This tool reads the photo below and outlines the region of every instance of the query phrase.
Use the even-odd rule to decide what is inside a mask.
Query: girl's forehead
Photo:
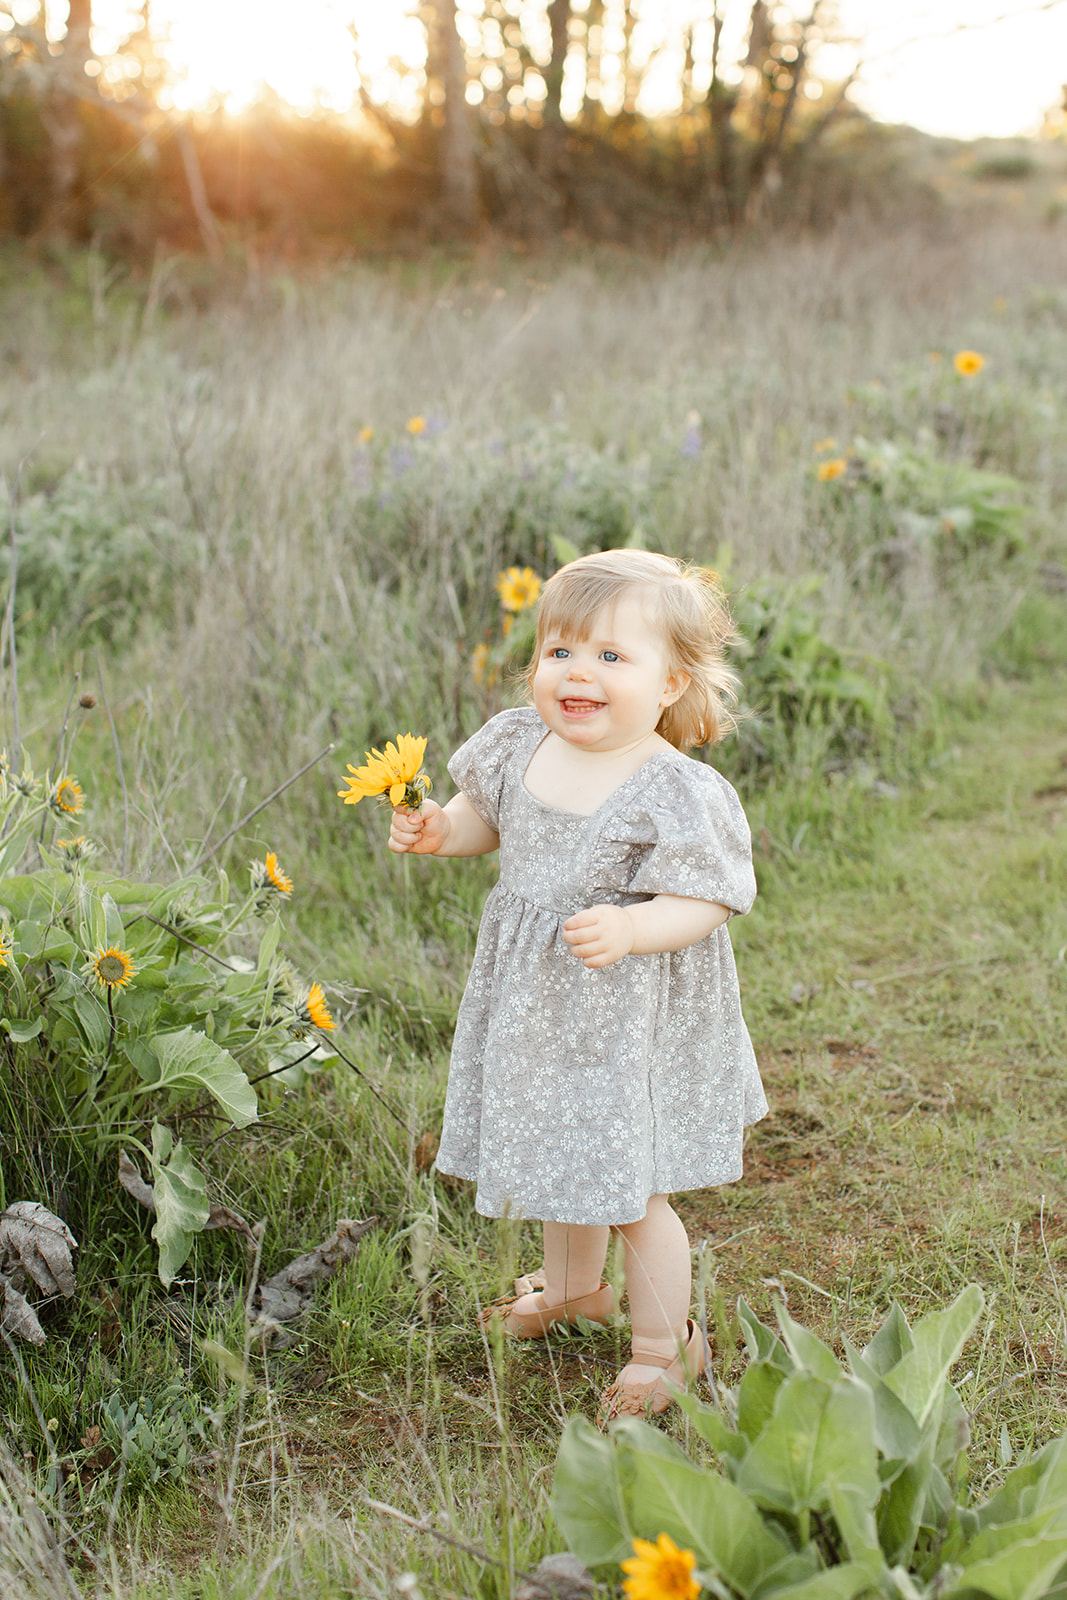
[[[618,638],[622,635],[645,635],[660,640],[662,629],[653,607],[647,604],[640,593],[627,591],[597,611],[584,616],[573,615],[559,619],[555,628],[548,629],[551,636],[582,642],[592,638],[609,640]]]

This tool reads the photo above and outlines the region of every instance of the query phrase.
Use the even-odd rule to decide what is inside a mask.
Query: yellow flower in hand
[[[432,786],[429,778],[421,769],[427,743],[426,738],[417,738],[410,734],[398,736],[396,743],[387,743],[384,752],[374,749],[365,753],[366,765],[357,768],[347,764],[347,789],[337,792],[345,804],[357,804],[362,798],[387,794],[390,802],[395,807],[402,805],[411,810],[417,810],[424,796],[430,792]]]
[[[622,1586],[630,1600],[696,1600],[702,1585],[693,1575],[697,1559],[692,1551],[679,1549],[666,1533],[662,1533],[655,1543],[638,1538],[633,1541],[634,1557],[622,1562],[622,1570],[628,1574]]]

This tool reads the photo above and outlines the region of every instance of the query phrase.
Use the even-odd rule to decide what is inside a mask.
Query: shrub
[[[50,783],[0,768],[0,1086],[12,1138],[4,1142],[5,1193],[25,1188],[30,1172],[22,1152],[37,1151],[42,1179],[49,1170],[75,1173],[69,1202],[78,1209],[101,1163],[118,1170],[123,1185],[154,1209],[160,1279],[168,1285],[187,1257],[195,1235],[208,1226],[248,1226],[213,1203],[199,1150],[208,1147],[220,1124],[244,1127],[258,1118],[257,1082],[273,1078],[297,1085],[314,1065],[337,1053],[328,1040],[334,1026],[319,985],[303,983],[280,953],[280,907],[292,887],[272,855],[254,864],[247,892],[233,896],[223,872],[213,887],[196,871],[164,884],[134,883],[91,868],[93,844],[81,834],[36,847],[44,864],[28,874],[15,871],[31,842],[61,821],[74,825],[85,798],[69,773]],[[152,1194],[147,1197],[141,1167],[150,1172]]]
[[[681,1397],[687,1419],[712,1459],[699,1459],[643,1420],[622,1418],[605,1437],[581,1417],[569,1421],[558,1454],[552,1506],[562,1534],[581,1561],[611,1571],[630,1552],[634,1538],[655,1540],[663,1533],[696,1556],[696,1581],[718,1600],[849,1600],[874,1595],[904,1600],[1036,1600],[1051,1593],[1067,1560],[1067,1435],[1056,1439],[1010,1473],[1000,1490],[981,1505],[969,1503],[966,1490],[967,1414],[948,1374],[984,1309],[982,1292],[972,1284],[945,1310],[932,1313],[911,1327],[897,1305],[863,1351],[846,1342],[847,1364],[779,1307],[779,1333],[763,1325],[741,1301],[740,1314],[750,1361],[737,1389],[721,1391],[718,1405]]]

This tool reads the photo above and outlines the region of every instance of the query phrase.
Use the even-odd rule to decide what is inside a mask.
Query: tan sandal
[[[675,1401],[678,1390],[704,1371],[708,1363],[708,1350],[701,1330],[690,1318],[687,1322],[687,1339],[673,1358],[643,1347],[636,1342],[632,1344],[631,1362],[663,1368],[662,1374],[647,1383],[623,1383],[620,1376],[611,1384],[602,1397],[597,1423],[601,1427],[621,1416],[645,1417],[662,1413]]]
[[[609,1321],[614,1311],[614,1290],[603,1281],[597,1290],[545,1308],[540,1288],[526,1289],[512,1297],[499,1300],[481,1312],[479,1322],[484,1328],[497,1320],[502,1321],[505,1332],[517,1338],[540,1338],[545,1336],[554,1325],[573,1324],[583,1317],[592,1322],[603,1324]],[[532,1299],[533,1303],[521,1310],[517,1309],[522,1299]],[[533,1273],[527,1281],[531,1281],[544,1275]],[[525,1280],[517,1279],[516,1288]]]
[[[515,1295],[519,1297],[545,1289],[548,1285],[543,1267],[526,1274],[521,1275],[515,1278],[514,1283]]]

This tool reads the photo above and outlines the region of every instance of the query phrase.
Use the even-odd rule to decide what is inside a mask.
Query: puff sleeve
[[[500,806],[506,778],[513,758],[522,744],[528,740],[533,726],[542,727],[536,712],[526,707],[501,712],[487,723],[458,749],[448,762],[448,771],[453,781],[489,827],[499,831]]]
[[[681,755],[677,763],[658,776],[638,811],[630,813],[627,829],[634,852],[635,869],[628,884],[630,894],[668,894],[714,902],[742,914],[750,909],[756,894],[749,828],[741,803],[731,785],[715,769]]]

